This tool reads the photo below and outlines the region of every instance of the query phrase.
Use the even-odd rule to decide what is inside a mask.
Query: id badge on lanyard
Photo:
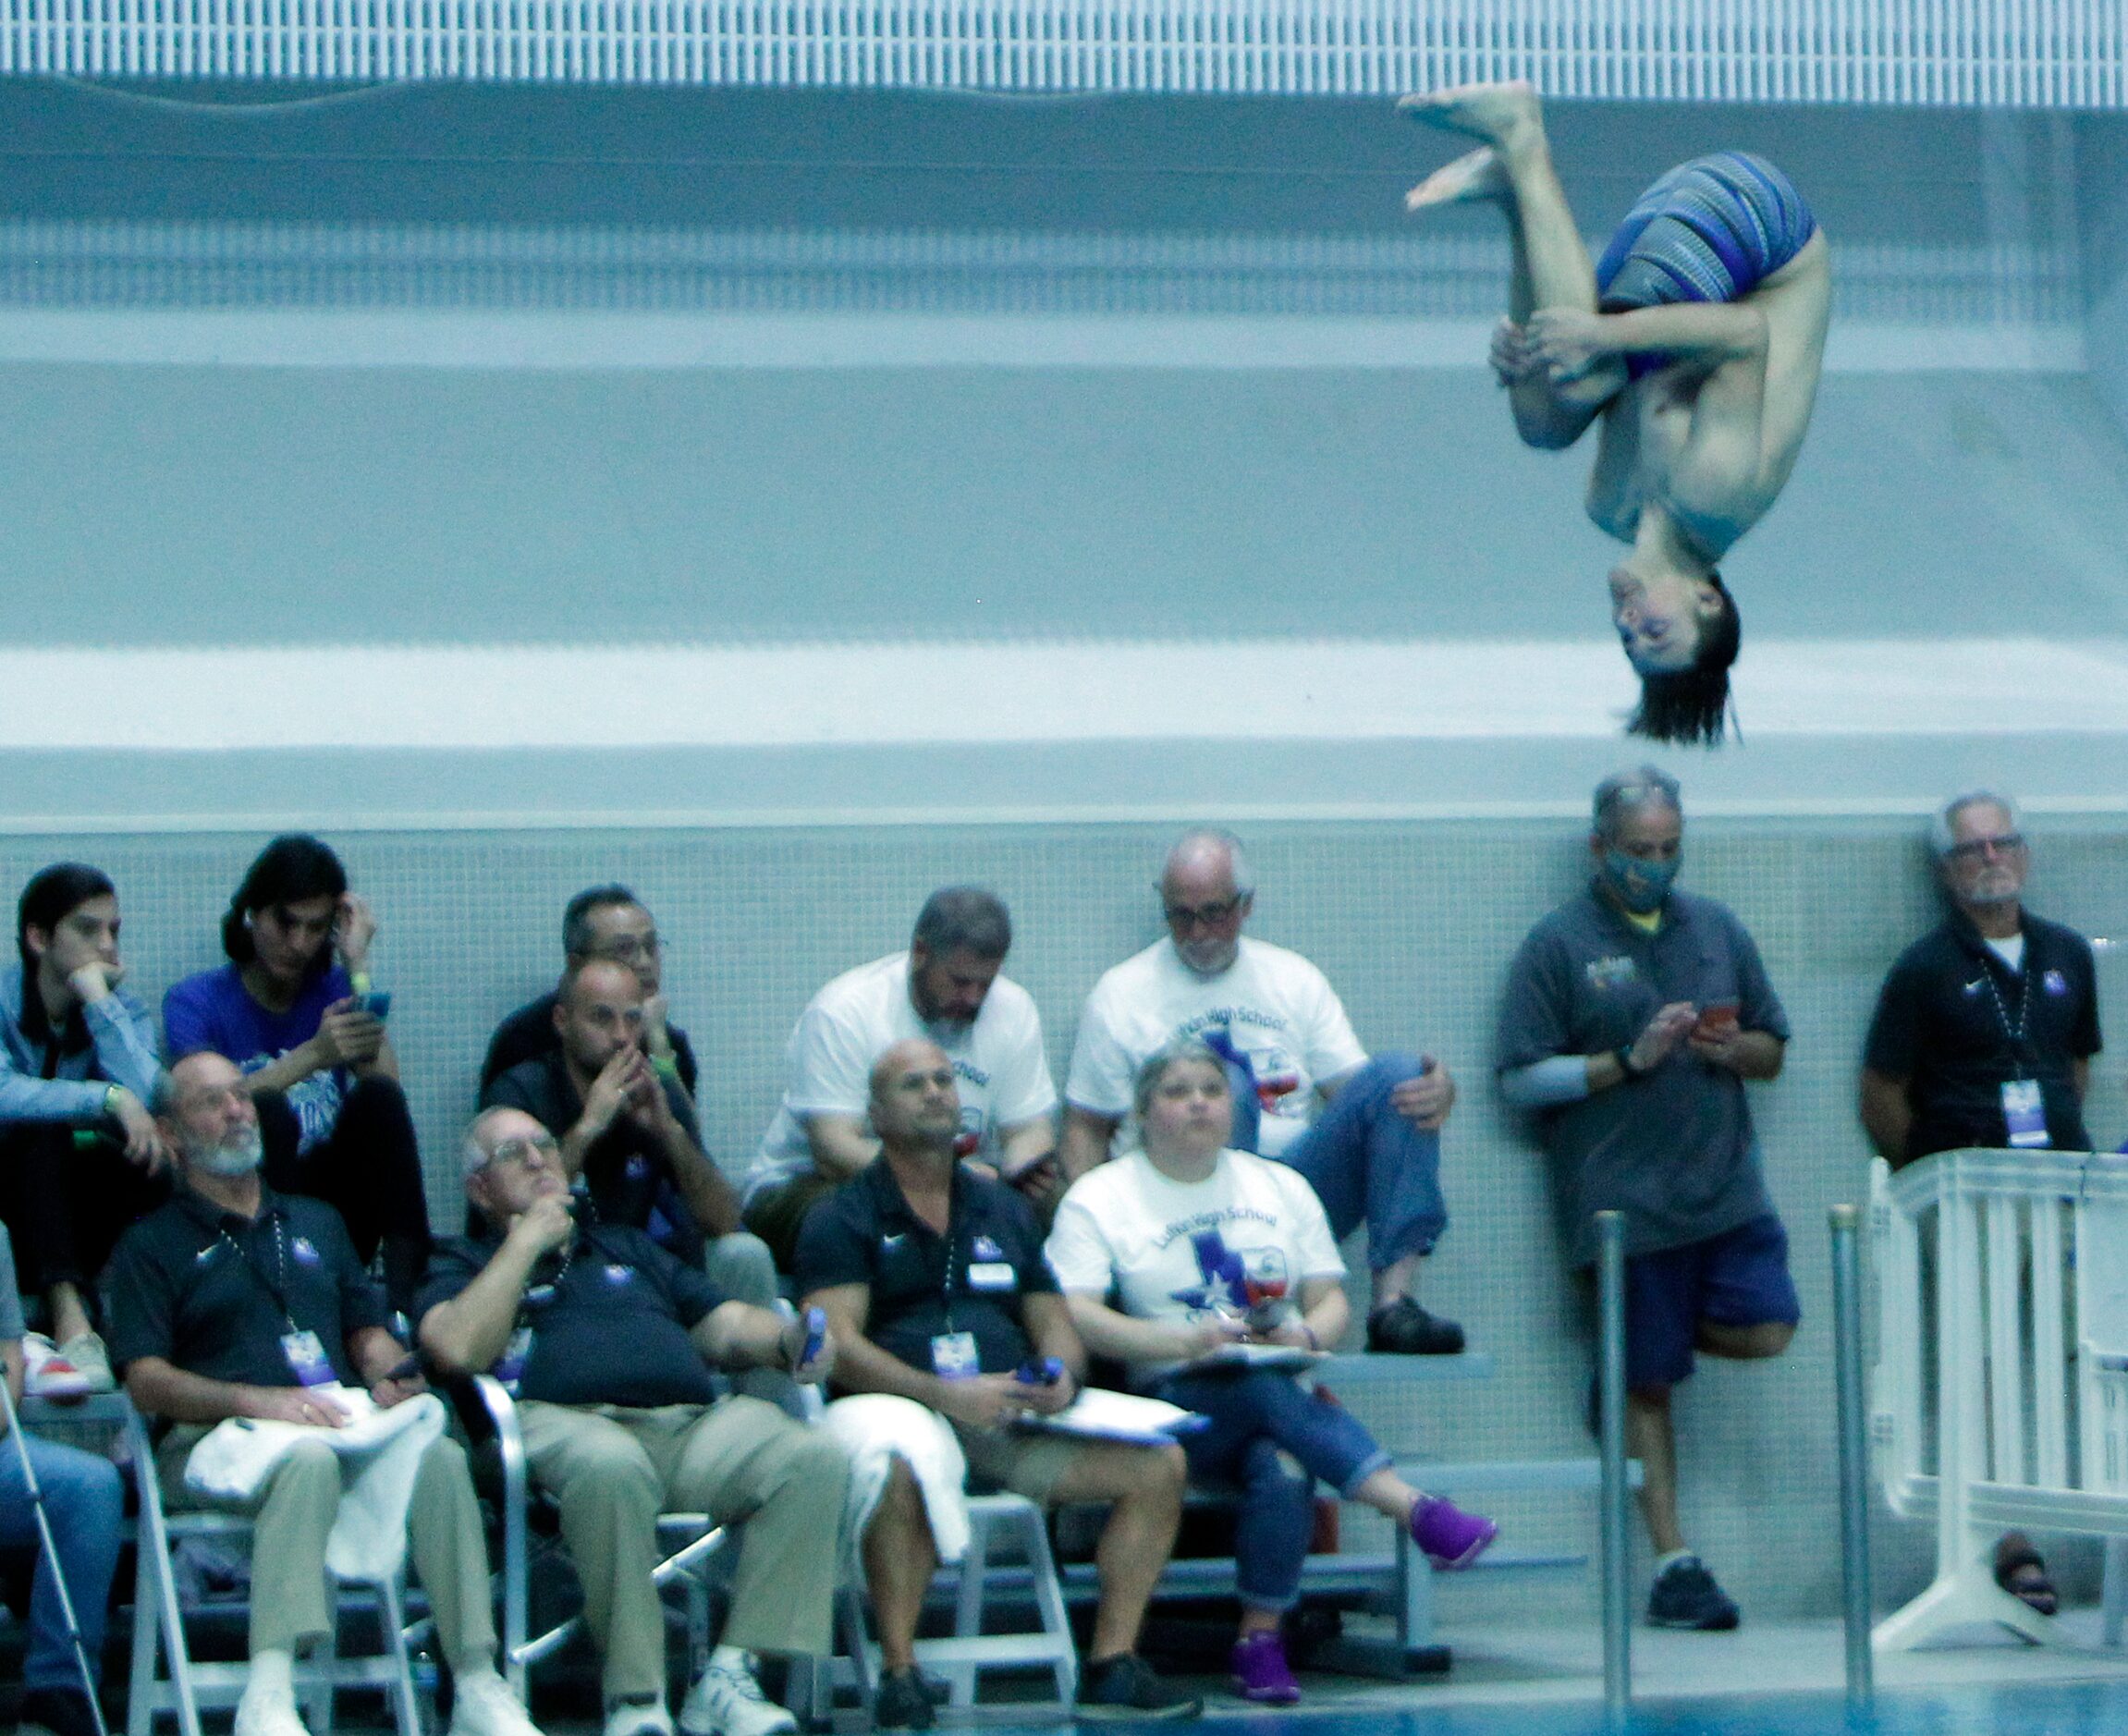
[[[948,1381],[972,1378],[980,1375],[980,1355],[973,1332],[955,1329],[953,1304],[957,1261],[956,1225],[949,1196],[948,1219],[946,1235],[947,1253],[943,1288],[944,1321],[945,1330],[933,1336],[931,1342],[932,1369],[938,1377]]]
[[[291,1322],[290,1330],[281,1336],[280,1344],[290,1369],[303,1387],[310,1388],[331,1384],[337,1380],[337,1375],[317,1335],[313,1331],[295,1329]]]
[[[2049,1146],[2050,1141],[2047,1128],[2040,1087],[2037,1082],[2024,1079],[2004,1081],[2000,1086],[2001,1103],[2010,1147],[2018,1148],[2042,1148]]]

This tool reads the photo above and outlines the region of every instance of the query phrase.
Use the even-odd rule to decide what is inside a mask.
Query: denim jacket
[[[155,1032],[150,1012],[139,999],[121,989],[80,1010],[91,1040],[88,1046],[61,1051],[54,1078],[44,1079],[45,1045],[24,1033],[25,973],[19,962],[0,969],[0,1125],[17,1122],[90,1122],[104,1116],[108,1084],[120,1084],[148,1103],[158,1070]]]

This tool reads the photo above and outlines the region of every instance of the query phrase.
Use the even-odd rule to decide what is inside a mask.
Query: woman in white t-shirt
[[[1134,1386],[1211,1418],[1209,1426],[1183,1439],[1193,1477],[1241,1487],[1235,1546],[1241,1622],[1230,1664],[1237,1691],[1253,1702],[1290,1705],[1300,1694],[1280,1643],[1280,1616],[1294,1603],[1312,1531],[1315,1478],[1405,1524],[1422,1551],[1439,1567],[1466,1566],[1494,1539],[1496,1525],[1415,1489],[1396,1474],[1388,1455],[1349,1412],[1301,1385],[1289,1366],[1205,1366],[1201,1360],[1238,1345],[1314,1351],[1342,1338],[1350,1319],[1341,1262],[1319,1200],[1294,1169],[1227,1147],[1232,1106],[1224,1066],[1203,1043],[1180,1039],[1152,1055],[1137,1073],[1134,1100],[1143,1146],[1092,1170],[1060,1202],[1046,1252],[1087,1348],[1127,1363]]]

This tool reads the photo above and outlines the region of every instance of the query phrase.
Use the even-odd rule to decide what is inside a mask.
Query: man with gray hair
[[[938,1044],[953,1066],[962,1118],[957,1155],[988,1165],[1046,1215],[1056,1192],[1054,1116],[1057,1099],[1035,1003],[1022,987],[999,974],[1013,934],[1007,906],[993,891],[975,886],[949,886],[931,893],[919,914],[910,947],[845,972],[821,988],[801,1015],[788,1043],[789,1084],[745,1186],[743,1211],[745,1226],[770,1246],[780,1267],[789,1270],[801,1227],[811,1205],[870,1165],[881,1146],[868,1121],[871,1071],[879,1056],[894,1044],[921,1039]]]
[[[1936,1152],[1965,1147],[2089,1150],[2093,1143],[2082,1119],[2091,1058],[2101,1047],[2094,958],[2090,945],[2073,929],[2035,916],[2021,904],[2031,855],[2010,797],[1976,789],[1952,798],[1932,819],[1929,839],[1948,911],[1941,924],[1902,951],[1883,984],[1866,1042],[1860,1079],[1860,1116],[1875,1148],[1895,1168]],[[2041,1557],[2023,1533],[2001,1537],[1993,1559],[1997,1583],[2041,1615],[2054,1614],[2058,1598]]]
[[[1425,1311],[1413,1293],[1421,1259],[1430,1253],[1448,1222],[1439,1182],[1439,1131],[1454,1105],[1455,1086],[1448,1069],[1429,1057],[1392,1052],[1369,1058],[1324,972],[1302,955],[1241,935],[1254,905],[1254,880],[1239,839],[1221,830],[1187,832],[1168,851],[1157,885],[1169,935],[1104,973],[1085,1004],[1069,1072],[1062,1155],[1068,1181],[1132,1146],[1132,1081],[1146,1058],[1177,1037],[1195,1037],[1222,1056],[1236,1096],[1231,1145],[1285,1163],[1309,1180],[1339,1241],[1366,1222],[1374,1288],[1365,1339],[1370,1351],[1440,1354],[1462,1350],[1462,1327]]]
[[[1670,1391],[1692,1372],[1695,1351],[1737,1361],[1778,1356],[1792,1340],[1801,1308],[1787,1265],[1787,1234],[1769,1200],[1743,1082],[1779,1074],[1790,1027],[1748,932],[1725,906],[1673,888],[1682,858],[1682,813],[1677,782],[1646,765],[1606,779],[1596,788],[1589,849],[1595,871],[1590,886],[1535,925],[1509,969],[1495,1058],[1504,1096],[1533,1114],[1554,1168],[1555,1199],[1572,1265],[1585,1271],[1595,1260],[1594,1214],[1610,1208],[1626,1217],[1627,1446],[1645,1469],[1640,1504],[1657,1559],[1647,1619],[1657,1627],[1733,1629],[1740,1612],[1684,1540],[1679,1522]]]
[[[1896,1167],[1935,1152],[1963,1147],[2089,1150],[2092,1143],[2082,1118],[2091,1057],[2101,1047],[2093,949],[2076,932],[2025,911],[2021,901],[2031,856],[2009,797],[1975,790],[1954,798],[1932,820],[1930,843],[1949,911],[1941,923],[1901,954],[1884,983],[1868,1037],[1861,1080],[1861,1118],[1877,1150]]]
[[[434,1364],[454,1376],[492,1371],[517,1397],[529,1473],[558,1506],[561,1530],[584,1591],[586,1620],[602,1658],[605,1736],[674,1736],[666,1703],[666,1633],[654,1572],[660,1511],[705,1510],[717,1523],[745,1522],[725,1627],[679,1717],[690,1736],[771,1736],[796,1729],[795,1718],[763,1696],[748,1653],[826,1656],[848,1462],[838,1446],[763,1400],[715,1393],[711,1369],[776,1368],[805,1382],[822,1378],[834,1359],[831,1342],[808,1350],[804,1324],[731,1297],[638,1229],[577,1215],[560,1142],[540,1120],[514,1106],[489,1106],[472,1121],[463,1147],[464,1189],[478,1231],[438,1247],[418,1308],[420,1344]]]

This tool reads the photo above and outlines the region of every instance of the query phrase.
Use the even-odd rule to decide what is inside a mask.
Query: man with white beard
[[[408,1351],[386,1329],[387,1303],[358,1260],[339,1215],[321,1201],[281,1193],[263,1184],[257,1113],[239,1070],[221,1055],[199,1051],[178,1059],[158,1084],[153,1104],[159,1133],[177,1161],[181,1183],[171,1201],[126,1232],[108,1268],[110,1351],[136,1406],[170,1424],[156,1453],[165,1498],[173,1507],[201,1504],[185,1487],[186,1460],[209,1432],[229,1418],[272,1420],[316,1428],[275,1465],[246,1510],[255,1517],[248,1681],[236,1715],[235,1736],[304,1736],[291,1688],[294,1653],[331,1632],[324,1556],[343,1492],[342,1465],[327,1436],[352,1419],[331,1393],[352,1388],[386,1409],[420,1392],[421,1381],[398,1375]],[[496,1671],[484,1541],[463,1448],[444,1436],[422,1452],[408,1514],[408,1539],[457,1688],[451,1736],[539,1736]]]

